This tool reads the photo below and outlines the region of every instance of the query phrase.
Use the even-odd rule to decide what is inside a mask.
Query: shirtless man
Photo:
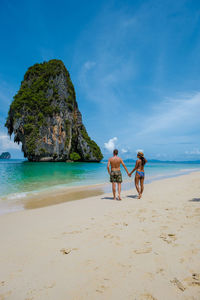
[[[138,198],[139,200],[142,196],[142,195],[144,188],[144,180],[145,176],[144,169],[144,165],[145,165],[147,161],[144,157],[144,154],[142,152],[138,152],[137,157],[138,158],[135,165],[134,169],[130,172],[129,177],[131,177],[132,173],[134,173],[136,170],[135,179],[135,183],[136,189],[138,193]],[[139,185],[140,182],[140,187]]]
[[[126,171],[129,176],[129,173],[122,159],[117,156],[118,155],[118,151],[116,148],[113,152],[113,157],[108,160],[107,169],[110,176],[110,181],[112,184],[112,188],[114,200],[116,200],[116,182],[118,185],[118,200],[121,200],[121,191],[122,175],[120,169],[120,165],[122,164]],[[111,172],[110,169],[110,164],[111,166]]]

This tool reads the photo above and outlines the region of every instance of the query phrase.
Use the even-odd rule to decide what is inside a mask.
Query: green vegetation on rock
[[[100,149],[96,143],[90,139],[82,122],[82,117],[77,104],[75,90],[69,74],[62,61],[54,59],[47,62],[36,64],[29,68],[25,74],[19,90],[15,96],[9,110],[6,125],[10,137],[14,131],[14,142],[22,142],[22,148],[25,157],[32,161],[40,161],[43,157],[50,161],[65,161],[69,159],[76,161],[100,161],[103,157]]]
[[[73,110],[73,106],[75,102],[75,93],[73,85],[71,81],[70,76],[62,61],[58,60],[50,60],[49,62],[45,62],[40,64],[36,64],[28,69],[21,84],[20,90],[18,92],[15,96],[10,108],[5,126],[8,128],[8,132],[11,136],[14,130],[13,126],[15,121],[23,117],[23,124],[24,132],[27,137],[26,141],[27,155],[34,155],[35,147],[36,146],[34,140],[39,134],[39,128],[46,125],[46,118],[51,117],[56,114],[60,114],[60,109],[58,105],[52,105],[52,101],[58,100],[59,96],[55,78],[62,73],[64,73],[67,79],[68,93],[68,104],[71,111]],[[53,92],[53,96],[48,96],[48,93],[51,88]]]
[[[75,152],[72,152],[70,155],[70,159],[73,161],[77,161],[81,160],[81,158],[79,154]]]
[[[70,130],[71,124],[69,120],[65,120],[65,128],[66,136],[65,145],[65,149],[68,148],[70,140]]]
[[[68,101],[70,105],[70,109],[73,110],[73,105],[75,101],[75,93],[73,85],[71,81],[69,73],[65,67],[62,61],[58,60],[50,60],[49,62],[45,62],[40,64],[36,64],[28,69],[21,84],[20,90],[18,92],[14,97],[14,100],[11,105],[6,123],[6,126],[10,135],[13,133],[13,124],[15,120],[21,117],[26,117],[26,124],[31,123],[38,124],[38,131],[40,126],[42,126],[45,121],[45,118],[50,117],[60,112],[60,108],[56,105],[52,105],[52,101],[59,98],[58,89],[55,85],[56,83],[54,80],[59,74],[64,73],[67,79],[68,92],[70,101]],[[51,88],[53,92],[53,96],[48,96],[48,93]]]
[[[81,132],[82,136],[89,146],[93,154],[99,161],[103,159],[103,155],[102,154],[99,146],[92,140],[91,139],[88,135],[88,134],[84,126],[82,126]],[[88,160],[87,156],[86,159]]]

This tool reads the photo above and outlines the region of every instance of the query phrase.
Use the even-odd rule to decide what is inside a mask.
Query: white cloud
[[[186,133],[191,129],[197,128],[200,124],[199,112],[200,110],[200,91],[188,97],[176,99],[176,98],[171,99],[167,99],[155,107],[152,113],[152,116],[146,119],[144,123],[144,128],[140,131],[139,135],[147,135],[157,133],[163,133],[167,131],[172,133],[174,136],[176,132],[179,134],[182,132]]]
[[[155,157],[160,158],[166,158],[167,156],[167,154],[163,153],[158,153],[154,155]]]
[[[140,152],[144,153],[144,150],[142,149],[138,149],[137,148],[136,153]]]
[[[113,137],[115,138],[111,138],[107,143],[104,143],[104,147],[110,152],[112,152],[115,148],[116,143],[118,139],[116,138],[118,137]]]
[[[200,150],[196,148],[190,151],[185,151],[185,154],[190,155],[200,155]]]
[[[2,133],[0,133],[0,152],[5,151],[12,150],[10,149],[20,150],[21,148],[21,146],[16,143],[15,143],[11,140],[10,140],[9,136]]]
[[[79,68],[79,75],[77,80],[78,92],[82,97],[85,107],[89,104],[93,113],[93,118],[99,120],[99,130],[97,125],[97,132],[103,140],[104,131],[109,136],[118,136],[121,145],[127,145],[131,150],[131,154],[140,145],[145,148],[146,154],[166,151],[167,155],[183,155],[183,146],[177,145],[188,140],[198,147],[200,122],[199,114],[200,108],[200,93],[193,93],[195,86],[194,82],[198,83],[198,79],[188,72],[194,70],[189,62],[194,61],[195,54],[191,54],[187,64],[177,63],[178,68],[172,73],[173,67],[168,60],[168,54],[171,50],[170,38],[175,42],[175,48],[179,49],[184,33],[180,33],[179,21],[167,27],[165,25],[168,15],[173,15],[177,9],[175,1],[169,6],[162,4],[152,6],[153,0],[149,0],[147,4],[139,5],[135,10],[111,10],[109,6],[99,13],[85,29],[79,39],[74,56]],[[79,53],[83,44],[87,47],[87,51]],[[171,95],[174,99],[163,99],[164,95]],[[189,26],[191,33],[196,22]],[[164,18],[160,15],[160,11],[164,11]],[[190,93],[190,97],[181,93]],[[117,128],[115,123],[111,120],[117,120]],[[182,76],[177,72],[181,69]],[[142,122],[140,111],[143,115]],[[180,91],[181,96],[176,94]]]
[[[122,153],[127,153],[129,151],[123,148],[121,149]]]

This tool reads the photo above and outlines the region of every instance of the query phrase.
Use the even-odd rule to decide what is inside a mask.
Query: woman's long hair
[[[142,166],[144,166],[146,163],[146,159],[144,157],[143,153],[138,152],[138,154],[137,154],[139,158],[140,158],[142,162]]]
[[[144,166],[146,162],[146,160],[143,156],[139,158],[141,159],[142,162],[143,167]]]

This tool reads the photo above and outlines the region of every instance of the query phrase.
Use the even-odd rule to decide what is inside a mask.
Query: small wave
[[[16,199],[18,199],[27,197],[27,193],[14,193],[16,194],[11,194],[7,196],[7,199],[11,200]]]
[[[190,168],[186,169],[180,169],[179,172],[189,172],[200,171],[200,168]]]
[[[0,199],[2,201],[10,201],[23,199],[31,195],[36,194],[39,192],[33,191],[29,192],[22,192],[14,193],[6,195],[1,196]]]

